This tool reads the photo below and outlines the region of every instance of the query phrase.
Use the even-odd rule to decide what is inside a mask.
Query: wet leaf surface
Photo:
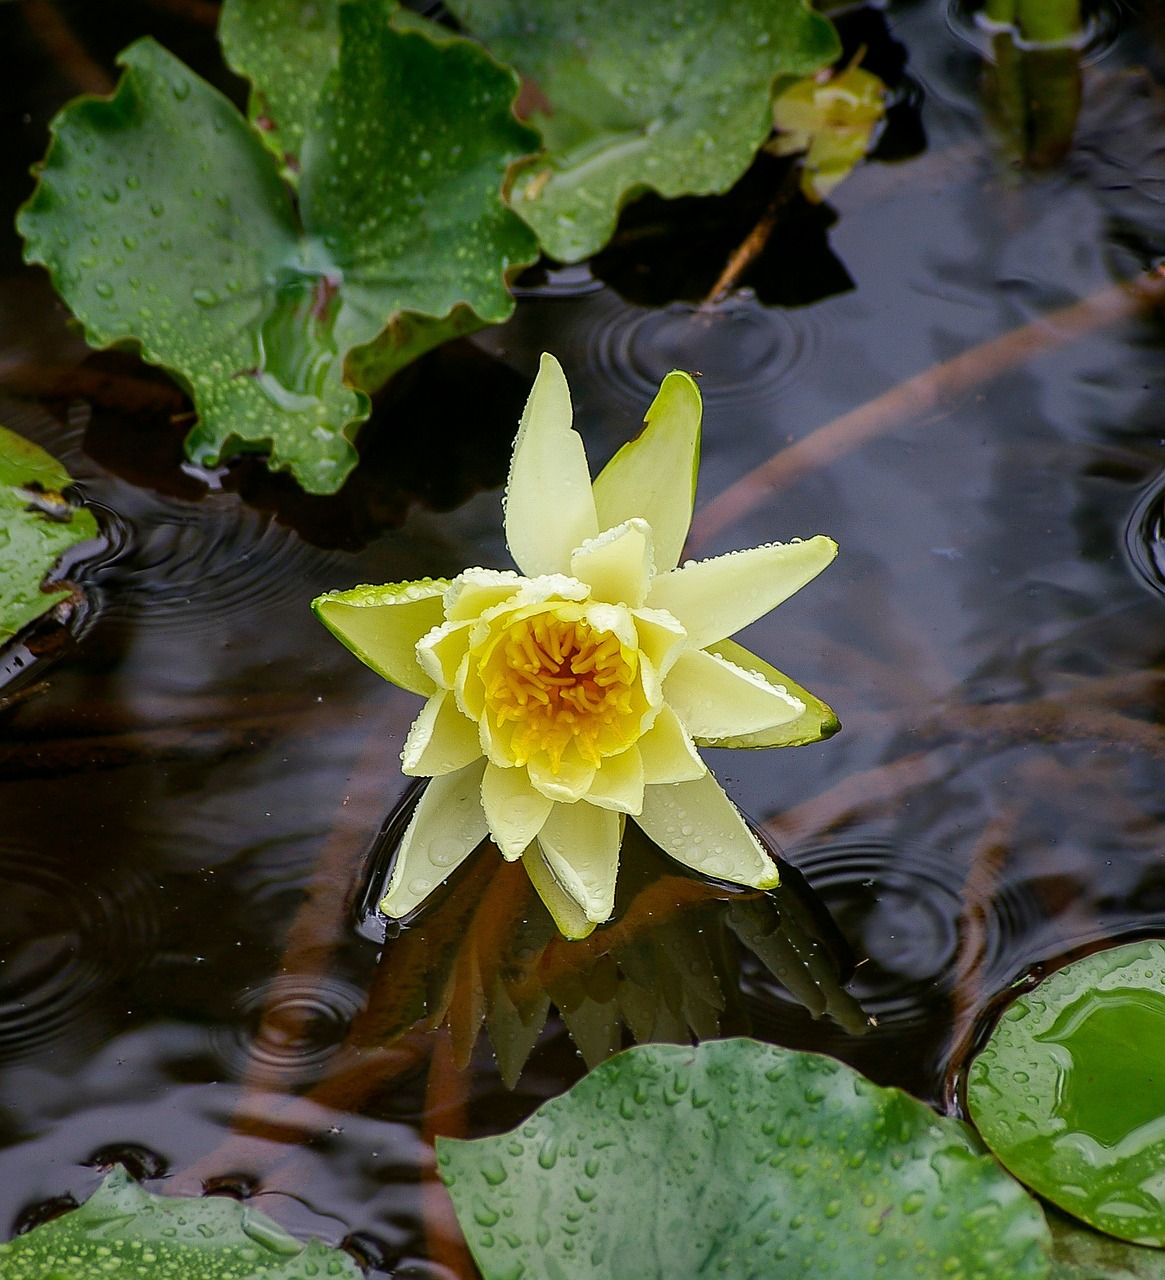
[[[1046,1198],[1100,1230],[1139,1243],[1165,1245],[1165,1211],[1159,1189],[1165,1144],[1165,942],[1149,940],[1097,952],[1060,970],[1008,1008],[970,1069],[967,1088],[970,1113],[987,1143],[1011,1172]]]
[[[95,347],[134,339],[146,360],[172,370],[192,394],[200,420],[187,439],[188,456],[206,466],[238,450],[269,450],[271,469],[288,469],[308,492],[334,493],[357,461],[351,438],[369,411],[368,393],[429,347],[510,314],[513,304],[504,276],[537,254],[532,234],[501,202],[506,166],[534,146],[534,136],[510,115],[515,78],[467,40],[434,45],[422,35],[393,31],[382,0],[361,0],[342,8],[338,70],[321,93],[304,140],[309,156],[299,183],[298,217],[270,153],[230,103],[150,39],[137,42],[120,57],[126,72],[113,100],[82,99],[60,113],[37,191],[19,217],[28,260],[44,264]],[[393,103],[393,110],[369,110],[369,102]]]
[[[1052,1234],[1054,1253],[1049,1280],[1163,1280],[1165,1276],[1165,1251],[1131,1244],[1093,1231],[1055,1211],[1049,1211],[1047,1215]]]
[[[622,1053],[510,1133],[470,1142],[438,1140],[438,1166],[486,1280],[518,1275],[597,1277],[619,1273],[650,1277],[725,1274],[740,1278],[809,1273],[820,1276],[891,1274],[1016,1279],[1047,1276],[1048,1231],[1038,1205],[981,1150],[963,1125],[940,1117],[898,1090],[883,1090],[834,1060],[737,1039],[687,1047],[645,1046]]]
[[[774,83],[779,77],[810,74],[835,59],[840,48],[832,25],[796,0],[707,5],[680,0],[665,12],[649,5],[630,8],[613,0],[546,7],[533,0],[454,0],[451,9],[470,31],[517,68],[530,83],[531,120],[543,133],[547,154],[528,163],[515,183],[513,205],[534,228],[546,252],[563,262],[576,262],[601,248],[611,237],[621,205],[648,189],[666,197],[724,192],[745,172],[771,128],[769,106]]]
[[[151,1280],[163,1275],[172,1280],[303,1280],[324,1275],[340,1280],[360,1280],[361,1271],[351,1257],[314,1239],[304,1245],[263,1214],[225,1197],[183,1198],[154,1196],[130,1179],[125,1170],[117,1167],[83,1205],[0,1246],[0,1271],[7,1280],[89,1280],[109,1274]]]
[[[97,523],[91,511],[73,506],[61,493],[72,483],[65,469],[46,452],[20,436],[0,426],[0,645],[72,594],[68,588],[42,592],[41,586],[62,554],[71,547],[97,536]]]

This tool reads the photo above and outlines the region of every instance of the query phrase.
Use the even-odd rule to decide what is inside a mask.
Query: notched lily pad
[[[0,1246],[0,1272],[6,1280],[100,1280],[113,1275],[130,1280],[258,1280],[320,1280],[361,1280],[362,1272],[351,1257],[314,1239],[303,1245],[263,1214],[232,1199],[156,1197],[135,1183],[121,1167],[114,1169],[85,1204]]]
[[[273,155],[228,101],[152,40],[139,40],[120,56],[126,71],[112,100],[80,98],[58,115],[37,190],[17,218],[29,261],[43,264],[95,347],[135,340],[145,359],[172,371],[192,395],[199,420],[187,439],[188,456],[206,466],[239,449],[270,452],[271,469],[289,469],[310,493],[336,492],[358,459],[351,439],[369,411],[368,395],[408,361],[449,337],[506,318],[514,306],[505,278],[538,253],[532,232],[503,204],[502,189],[509,165],[533,149],[537,138],[512,117],[516,78],[468,40],[433,41],[393,29],[386,0],[352,0],[338,11],[338,59],[302,124],[302,171],[296,208]]]
[[[809,1274],[822,1277],[910,1276],[1029,1280],[1048,1275],[1048,1229],[1038,1205],[983,1152],[963,1124],[942,1118],[898,1090],[879,1088],[834,1059],[736,1039],[687,1048],[657,1045],[628,1049],[509,1133],[470,1142],[438,1139],[438,1162],[464,1232],[486,1280],[521,1277],[672,1277],[720,1274],[742,1280]]]
[[[42,585],[59,559],[70,548],[97,536],[97,522],[92,512],[72,505],[62,494],[73,481],[58,461],[24,438],[0,426],[0,645],[72,594],[70,589],[42,590]]]
[[[649,189],[667,197],[724,192],[742,175],[771,130],[770,104],[774,83],[782,77],[808,75],[836,59],[840,47],[832,25],[799,0],[677,0],[668,6],[628,5],[620,0],[571,0],[550,7],[538,0],[450,0],[456,17],[500,56],[513,63],[527,80],[532,122],[542,131],[547,152],[524,165],[513,190],[513,206],[535,230],[546,252],[563,262],[576,262],[599,250],[610,238],[621,206]]]
[[[1165,1245],[1165,941],[1149,940],[1097,952],[1060,970],[1009,1006],[968,1073],[968,1102],[972,1117],[989,1146],[1012,1173],[1049,1200],[1098,1229],[1135,1243]]]

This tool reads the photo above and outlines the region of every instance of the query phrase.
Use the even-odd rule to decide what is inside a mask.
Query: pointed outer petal
[[[676,659],[688,643],[686,631],[672,615],[662,610],[648,609],[634,609],[633,614],[641,653],[647,657],[660,678],[665,677]]]
[[[569,940],[581,940],[594,931],[595,923],[589,920],[576,902],[555,879],[537,840],[523,855],[522,861],[533,886],[549,912],[561,934]]]
[[[832,736],[841,729],[840,721],[830,707],[778,670],[732,640],[724,640],[709,647],[707,651],[721,656],[739,667],[760,675],[771,684],[784,686],[788,693],[802,702],[806,709],[795,720],[768,729],[746,734],[698,739],[699,745],[735,748],[768,748],[807,745]]]
[[[514,446],[504,502],[506,539],[511,553],[522,572],[531,575],[565,572],[569,564],[571,552],[599,532],[587,461],[581,437],[572,430],[572,409],[565,375],[555,357],[543,353],[538,374],[525,407]]]
[[[643,811],[635,820],[651,839],[673,858],[703,875],[760,889],[772,888],[780,882],[776,866],[748,828],[740,813],[709,771],[699,780],[646,788]]]
[[[584,802],[556,805],[538,837],[538,843],[555,880],[578,904],[589,921],[598,924],[608,920],[613,912],[622,830],[622,819],[619,814]]]
[[[458,670],[468,650],[472,628],[475,624],[471,621],[445,622],[435,627],[418,640],[416,647],[416,658],[422,670],[434,683],[435,687],[449,689],[454,687]]]
[[[399,846],[388,888],[379,909],[390,918],[398,919],[409,914],[454,871],[489,833],[481,800],[481,784],[485,763],[482,759],[455,773],[434,778],[425,789]]]
[[[832,561],[838,550],[833,540],[820,535],[807,540],[783,544],[776,543],[688,564],[656,578],[648,595],[647,605],[671,612],[688,631],[690,646],[699,650],[725,638],[765,614],[800,589]]]
[[[526,766],[532,785],[545,796],[560,803],[572,804],[586,795],[593,781],[596,771],[595,767],[579,759],[571,759],[565,755],[561,762],[559,772],[552,772],[548,764],[539,755],[532,758]]]
[[[515,572],[473,567],[463,572],[452,580],[444,598],[445,617],[450,621],[463,621],[477,618],[487,609],[492,608],[515,595],[528,580]]]
[[[676,712],[689,734],[696,738],[723,737],[755,732],[791,722],[804,714],[804,704],[787,694],[784,689],[771,686],[763,677],[707,652],[689,650],[681,654],[663,685],[665,702]]]
[[[460,711],[452,694],[442,691],[429,699],[410,729],[401,755],[403,772],[410,776],[434,776],[447,774],[463,768],[482,756],[477,725]]]
[[[644,518],[653,529],[657,569],[664,571],[673,569],[679,560],[691,521],[700,451],[701,396],[695,382],[686,372],[669,372],[646,416],[646,427],[639,437],[621,448],[603,470],[593,485],[600,527],[605,528],[637,516]]]
[[[616,755],[606,757],[598,768],[586,797],[587,802],[598,807],[632,815],[638,814],[642,807],[645,779],[643,761],[637,745],[633,745]]]
[[[639,739],[638,745],[644,768],[644,781],[648,785],[689,781],[702,777],[707,771],[707,767],[696,751],[694,743],[673,710],[665,705],[660,711],[652,728]]]
[[[595,600],[634,607],[641,605],[645,599],[654,571],[651,527],[642,519],[633,519],[606,531],[573,551],[570,564],[571,575],[590,586],[592,596]]]
[[[538,835],[555,804],[532,787],[525,769],[519,767],[503,768],[488,763],[482,785],[482,800],[490,832],[504,858],[510,861],[520,859],[530,842]]]
[[[442,597],[449,585],[448,580],[424,580],[414,582],[357,587],[350,590],[325,593],[311,603],[318,619],[359,658],[380,675],[401,687],[427,697],[436,692],[435,682],[419,667],[415,653],[416,642],[443,619]]]

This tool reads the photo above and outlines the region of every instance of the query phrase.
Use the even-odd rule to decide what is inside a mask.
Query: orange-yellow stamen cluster
[[[482,668],[487,711],[500,731],[512,724],[510,750],[517,765],[525,765],[537,752],[544,751],[554,772],[559,772],[564,755],[573,743],[583,761],[597,766],[603,757],[625,748],[638,735],[638,718],[635,714],[635,682],[638,656],[611,632],[592,628],[585,620],[563,618],[552,612],[543,612],[510,623],[499,636]]]

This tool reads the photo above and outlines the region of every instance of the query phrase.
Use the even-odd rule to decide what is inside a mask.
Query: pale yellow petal
[[[380,911],[392,918],[400,918],[409,914],[460,865],[488,834],[480,793],[485,761],[480,760],[457,772],[434,778],[425,789],[399,846],[387,892],[380,904]]]
[[[414,651],[417,641],[443,620],[442,596],[449,585],[447,580],[425,580],[414,582],[361,587],[322,594],[311,603],[318,619],[358,657],[380,675],[401,687],[426,697],[435,692],[436,684],[419,665]]]
[[[595,774],[595,766],[568,754],[563,758],[557,771],[552,770],[549,763],[540,755],[531,758],[527,766],[531,784],[549,799],[562,803],[573,803],[587,794]]]
[[[688,781],[702,777],[707,769],[693,742],[673,710],[665,705],[660,711],[651,729],[639,739],[638,745],[644,769],[644,778],[647,785]]]
[[[537,841],[523,855],[522,861],[532,884],[563,936],[570,940],[582,940],[595,930],[595,923],[588,919],[579,905],[556,880]]]
[[[584,802],[555,805],[537,839],[554,879],[581,908],[586,918],[596,924],[606,921],[613,912],[623,822],[619,814]]]
[[[452,694],[443,690],[429,699],[410,729],[401,756],[403,773],[412,776],[433,776],[447,774],[463,768],[482,756],[477,725],[460,711]]]
[[[648,657],[659,678],[666,676],[676,658],[688,644],[686,631],[674,617],[662,610],[644,609],[633,610],[633,617],[641,652]]]
[[[447,689],[455,687],[456,674],[468,650],[470,634],[473,627],[472,621],[447,622],[435,627],[418,640],[416,647],[416,657],[420,666],[437,687]]]
[[[836,556],[837,546],[831,539],[820,535],[804,541],[768,545],[689,564],[655,578],[648,596],[648,606],[669,611],[686,629],[691,647],[701,649],[729,636],[770,611],[815,577]]]
[[[584,543],[572,553],[570,569],[572,576],[587,584],[595,600],[635,607],[643,604],[653,573],[652,530],[644,520],[634,519],[617,526]]]
[[[572,409],[566,380],[560,365],[553,357],[545,353],[518,428],[504,501],[506,538],[512,556],[524,574],[534,575],[566,572],[574,549],[599,532],[586,455],[581,437],[572,428]]]
[[[487,765],[482,785],[482,800],[490,832],[504,858],[511,861],[519,859],[541,829],[555,804],[531,786],[526,769],[518,767],[501,768],[492,763]]]
[[[586,797],[587,802],[603,808],[632,815],[638,814],[642,806],[645,776],[643,762],[638,745],[633,745],[618,754],[604,758],[596,772]]]
[[[709,771],[700,779],[681,783],[646,787],[643,811],[635,820],[652,840],[673,858],[703,875],[761,889],[773,888],[780,880],[777,868],[713,776]]]
[[[676,370],[668,374],[646,416],[646,427],[637,439],[623,446],[602,471],[594,484],[595,504],[602,529],[638,516],[650,523],[654,534],[656,563],[660,570],[669,570],[678,563],[691,521],[699,457],[701,412],[701,396],[691,376]]]
[[[689,650],[680,655],[663,684],[664,701],[676,712],[688,733],[695,738],[719,738],[752,733],[797,720],[805,710],[804,704],[781,688],[770,685],[763,677],[708,652]]]
[[[527,580],[514,572],[482,568],[472,568],[463,572],[453,579],[445,593],[444,602],[445,618],[452,622],[475,619],[488,609],[493,608],[516,594]]]

